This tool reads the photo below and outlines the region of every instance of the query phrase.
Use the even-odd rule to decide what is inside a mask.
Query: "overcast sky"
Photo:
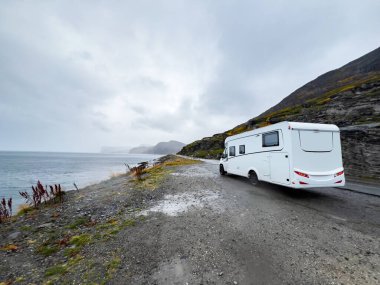
[[[380,43],[380,0],[306,1],[251,1],[193,1],[67,1],[1,1],[0,10],[0,150],[68,151],[97,152],[103,146],[133,146],[175,139],[186,143],[233,127],[263,112],[301,86],[324,72],[337,68],[378,47]]]

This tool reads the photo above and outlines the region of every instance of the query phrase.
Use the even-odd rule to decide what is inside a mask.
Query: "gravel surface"
[[[16,251],[0,251],[0,281],[16,281],[21,284],[49,282],[56,284],[82,284],[93,283],[120,284],[379,284],[380,276],[380,198],[333,188],[295,190],[269,184],[254,187],[244,178],[233,176],[218,176],[218,166],[210,163],[203,163],[194,165],[171,168],[171,172],[157,190],[136,190],[127,176],[121,176],[70,194],[62,207],[44,209],[33,218],[25,217],[9,225],[0,225],[1,246],[12,243],[19,247]],[[86,235],[92,240],[83,245],[75,255],[68,255],[66,250],[76,248],[72,243],[61,245],[57,251],[47,257],[35,252],[44,240],[52,240],[51,235],[58,240]],[[64,270],[50,275],[47,269],[60,264]],[[85,218],[86,222],[73,227],[78,218]]]

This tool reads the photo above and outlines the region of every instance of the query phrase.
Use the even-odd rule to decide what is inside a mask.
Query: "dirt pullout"
[[[112,284],[328,284],[333,283],[357,284],[361,283],[376,284],[379,279],[379,216],[380,198],[367,199],[357,194],[342,195],[341,190],[325,189],[321,192],[313,190],[296,193],[284,188],[268,185],[253,187],[244,179],[231,176],[219,177],[217,165],[203,163],[181,166],[176,157],[171,157],[164,168],[156,167],[150,171],[151,180],[146,180],[148,176],[143,177],[141,181],[132,181],[126,176],[121,176],[70,194],[62,206],[47,208],[27,215],[8,225],[0,225],[1,246],[12,244],[18,246],[16,251],[0,251],[0,281],[12,281],[16,284],[40,283],[69,284],[105,283]],[[361,215],[353,220],[353,213],[358,213],[358,206],[362,208]]]

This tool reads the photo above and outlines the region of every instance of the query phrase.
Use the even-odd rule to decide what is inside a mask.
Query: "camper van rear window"
[[[268,147],[279,146],[279,136],[278,131],[273,132],[267,133],[262,135],[262,146],[264,147]]]
[[[229,146],[229,156],[235,156],[235,146],[231,146],[230,148]]]
[[[239,148],[239,154],[245,154],[245,145],[240,145]]]

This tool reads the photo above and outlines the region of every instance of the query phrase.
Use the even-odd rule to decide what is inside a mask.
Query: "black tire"
[[[225,172],[223,165],[221,164],[219,169],[220,175],[225,175],[226,174],[226,170]]]
[[[255,171],[250,171],[249,174],[248,178],[249,178],[250,183],[255,186],[257,186],[259,183],[260,182],[257,175]]]

